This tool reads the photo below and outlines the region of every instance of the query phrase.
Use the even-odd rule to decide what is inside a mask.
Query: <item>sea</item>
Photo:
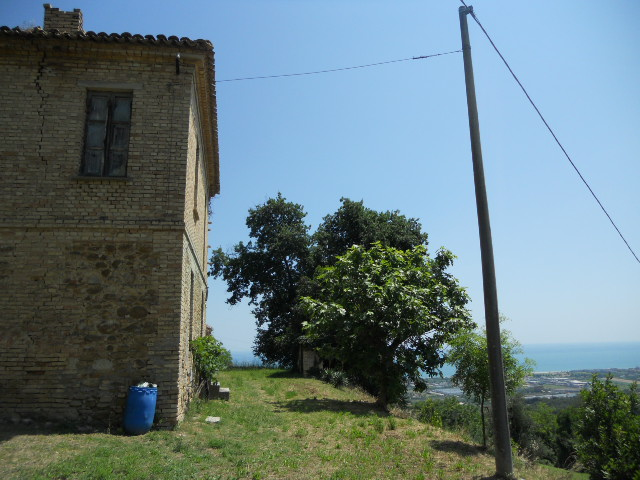
[[[536,363],[534,370],[538,372],[568,371],[579,370],[640,368],[640,342],[620,342],[618,343],[586,343],[564,344],[532,344],[523,346],[524,354],[519,356],[522,358],[527,357],[533,359]]]
[[[548,372],[582,370],[609,369],[616,368],[621,369],[640,368],[640,342],[618,342],[616,343],[583,343],[553,344],[535,344],[523,345],[524,354],[519,355],[519,359],[530,358],[536,362],[534,372]],[[244,351],[232,351],[232,356],[235,364],[244,365],[260,365],[261,361],[250,352]],[[450,365],[445,365],[442,370],[444,376],[448,377],[455,373],[455,368]]]

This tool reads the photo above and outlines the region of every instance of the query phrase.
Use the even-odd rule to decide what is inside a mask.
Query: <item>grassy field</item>
[[[221,383],[231,388],[231,401],[194,402],[186,420],[175,431],[154,431],[139,437],[102,433],[66,433],[34,427],[0,427],[0,478],[5,479],[292,479],[479,479],[490,477],[494,471],[494,460],[463,437],[422,424],[400,412],[389,416],[376,409],[371,398],[355,390],[334,388],[317,380],[294,377],[280,370],[248,369],[228,371],[221,375]],[[530,464],[516,460],[517,476],[528,480],[575,479],[586,477],[561,470]],[[208,416],[222,417],[219,424],[208,424],[203,421]]]

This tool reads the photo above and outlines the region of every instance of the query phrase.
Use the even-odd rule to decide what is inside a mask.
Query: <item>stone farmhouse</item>
[[[84,32],[82,11],[65,12],[45,4],[44,28],[0,28],[0,417],[27,418],[116,426],[121,423],[128,387],[144,380],[158,384],[157,422],[169,427],[182,419],[193,392],[190,340],[205,334],[208,213],[210,198],[219,192],[219,165],[213,46],[209,41],[175,37]]]

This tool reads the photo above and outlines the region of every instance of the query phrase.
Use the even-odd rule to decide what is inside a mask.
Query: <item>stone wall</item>
[[[83,16],[80,9],[75,9],[70,12],[62,11],[58,8],[54,8],[49,4],[44,4],[45,11],[44,28],[46,30],[56,29],[63,32],[74,32],[83,31]]]
[[[55,229],[34,229],[11,233],[2,228],[0,258],[4,266],[0,284],[3,294],[3,334],[0,340],[0,411],[28,416],[91,423],[119,425],[128,386],[145,380],[159,383],[159,415],[169,420],[175,413],[167,400],[177,397],[177,359],[179,355],[175,324],[178,302],[174,287],[164,277],[180,279],[180,269],[170,245],[180,239],[181,232],[146,231],[135,233],[89,229],[78,231]]]
[[[122,44],[117,45],[46,38],[4,38],[0,36],[0,165],[0,309],[0,417],[14,414],[79,422],[119,425],[128,385],[144,380],[159,384],[157,416],[165,426],[177,423],[184,414],[190,395],[190,369],[189,338],[202,334],[206,267],[206,179],[201,178],[198,219],[193,221],[193,186],[188,186],[195,174],[193,134],[198,112],[192,112],[194,67],[185,62],[178,76],[175,70],[175,49]],[[79,175],[84,139],[86,99],[88,90],[128,91],[133,97],[127,178],[83,177]]]

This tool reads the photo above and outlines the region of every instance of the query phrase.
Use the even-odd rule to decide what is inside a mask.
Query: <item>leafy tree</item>
[[[407,218],[396,211],[383,213],[366,208],[362,203],[343,198],[341,207],[333,214],[326,216],[313,237],[309,235],[309,227],[304,224],[305,213],[302,206],[288,201],[280,195],[249,211],[247,222],[252,240],[248,244],[238,243],[230,255],[219,249],[212,254],[210,274],[226,281],[230,295],[227,302],[233,305],[247,297],[254,308],[258,330],[253,352],[267,362],[292,368],[296,363],[300,345],[304,343],[300,327],[306,315],[298,307],[298,299],[302,294],[315,296],[315,286],[311,280],[316,266],[331,264],[353,244],[362,244],[368,247],[376,241],[402,249],[407,249],[427,242],[427,236],[416,219]]]
[[[456,279],[446,272],[455,257],[448,250],[440,250],[433,259],[427,255],[426,247],[420,245],[405,251],[383,246],[377,241],[370,249],[360,246],[353,246],[331,266],[320,268],[315,277],[318,287],[317,298],[303,297],[302,302],[312,320],[305,325],[305,333],[318,346],[322,355],[339,360],[348,373],[357,372],[359,380],[377,396],[378,404],[386,409],[388,404],[401,400],[406,392],[408,380],[413,382],[418,392],[427,388],[421,374],[434,375],[444,363],[443,346],[460,330],[472,325],[466,306],[468,299],[467,295]]]
[[[408,218],[396,211],[379,212],[364,206],[363,201],[353,201],[344,197],[340,199],[341,204],[337,211],[324,217],[316,232],[312,236],[311,258],[314,269],[319,267],[332,265],[340,255],[344,255],[351,246],[358,245],[368,249],[376,242],[402,250],[407,250],[419,245],[427,246],[428,234],[421,232],[421,225],[417,219]],[[312,297],[318,296],[318,287],[311,278],[307,278],[301,285],[301,295]],[[350,376],[365,389],[372,391],[376,389],[369,379],[365,378],[358,372],[350,372]],[[335,360],[324,358],[325,364],[335,366]],[[307,346],[312,349],[314,346],[307,337]],[[324,343],[330,343],[330,339],[326,338]],[[333,334],[340,335],[340,331]]]
[[[427,234],[421,231],[421,225],[417,219],[408,218],[396,211],[378,212],[364,206],[363,201],[356,202],[346,198],[341,198],[342,205],[335,213],[325,216],[322,222],[313,236],[312,258],[315,265],[322,266],[333,264],[338,256],[346,253],[347,249],[354,245],[359,245],[369,248],[376,242],[402,250],[407,250],[419,245],[427,246]]]
[[[452,383],[460,387],[464,394],[480,405],[483,434],[483,446],[487,448],[484,406],[490,395],[490,385],[489,366],[486,335],[485,329],[480,331],[468,330],[458,335],[451,341],[447,361],[456,367],[456,372],[452,377]],[[523,384],[525,376],[533,371],[533,362],[527,358],[523,364],[519,362],[516,356],[523,352],[520,344],[513,338],[508,330],[502,329],[501,334],[502,353],[505,377],[505,386],[507,394],[512,395]]]
[[[230,296],[226,302],[235,305],[245,298],[255,307],[252,311],[255,316],[258,329],[253,352],[268,363],[276,363],[286,367],[294,366],[297,359],[302,319],[296,308],[300,281],[309,268],[309,249],[310,245],[309,228],[304,222],[306,214],[301,205],[289,202],[279,193],[275,199],[270,199],[250,211],[246,221],[251,239],[246,245],[242,241],[236,245],[232,254],[227,255],[220,249],[213,252],[210,274],[215,277],[222,277],[227,283]]]
[[[583,404],[579,411],[577,450],[579,458],[592,479],[609,479],[614,480],[631,479],[636,480],[640,479],[640,414],[637,387],[635,382],[629,392],[621,391],[613,382],[610,373],[603,383],[594,373],[591,384],[591,389],[582,392]]]

